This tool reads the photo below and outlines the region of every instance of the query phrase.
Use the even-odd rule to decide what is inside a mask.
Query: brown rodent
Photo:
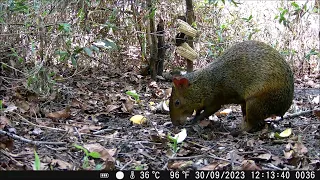
[[[185,75],[173,78],[173,86],[169,104],[171,121],[175,125],[180,125],[185,123],[187,117],[191,115],[196,109],[196,115],[192,121],[196,122],[208,117],[220,109],[223,104],[240,104],[243,116],[241,131],[253,132],[260,130],[264,127],[264,119],[274,115],[282,117],[291,105],[293,99],[294,85],[294,79],[291,69],[279,52],[278,52],[270,46],[264,43],[256,41],[246,41],[235,45],[226,51],[223,55],[207,66],[207,67]]]

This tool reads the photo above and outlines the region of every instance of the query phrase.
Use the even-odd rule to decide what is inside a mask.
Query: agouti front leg
[[[241,106],[241,110],[242,109],[245,113],[242,114],[244,115],[241,129],[244,131],[250,132],[254,132],[263,129],[265,123],[264,120],[267,117],[264,117],[266,113],[264,107],[265,107],[263,102],[261,102],[261,99],[255,98],[256,99],[251,99],[247,101],[246,100],[245,107],[245,111],[244,111],[244,107]]]
[[[193,124],[202,120],[209,117],[209,116],[213,114],[221,108],[221,106],[217,106],[215,107],[206,107],[202,109],[197,110],[196,113],[195,117],[191,120],[192,125]],[[202,113],[200,112],[203,111]]]

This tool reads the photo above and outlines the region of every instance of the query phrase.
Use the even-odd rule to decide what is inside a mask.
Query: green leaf
[[[85,14],[82,8],[80,8],[77,14],[77,15],[79,18],[81,22],[85,17]]]
[[[153,7],[155,8],[152,8],[149,14],[149,18],[154,18],[155,14],[157,8]]]
[[[139,171],[143,170],[143,166],[141,165],[139,165],[135,167],[134,170]]]
[[[76,144],[73,144],[74,147],[81,150],[85,152],[85,153],[87,157],[89,153],[88,150],[81,146]]]
[[[83,169],[87,169],[85,168],[89,167],[89,161],[88,156],[85,156],[83,159],[83,166],[82,164]]]
[[[34,161],[34,167],[35,169],[33,170],[40,170],[41,164],[40,163],[40,159],[36,151],[34,151],[35,160]]]
[[[0,110],[4,109],[3,108],[3,100],[0,100]]]
[[[305,58],[308,60],[310,60],[310,57],[313,55],[317,55],[320,53],[318,52],[314,49],[313,49],[311,50],[310,51],[306,56],[305,54]]]
[[[127,91],[126,94],[132,97],[137,101],[139,100],[139,96],[141,95],[137,94],[135,90],[132,91]]]
[[[86,53],[88,56],[93,57],[93,53],[91,49],[87,47],[84,47],[83,49]]]
[[[99,158],[102,156],[97,152],[90,152],[88,156],[92,157],[93,158]]]
[[[70,33],[71,31],[71,29],[70,24],[66,23],[61,23],[60,25],[59,23],[58,30],[65,33]]]
[[[290,4],[296,8],[296,10],[300,10],[300,6],[295,2],[293,2]]]
[[[77,65],[77,60],[73,54],[71,57],[71,62],[74,67],[78,66]]]
[[[89,48],[92,49],[94,51],[99,53],[99,48],[94,45],[93,45]]]
[[[106,47],[112,49],[117,49],[117,45],[114,43],[115,42],[110,39],[106,38],[107,39],[102,41],[104,42]]]
[[[62,61],[66,60],[69,56],[69,53],[66,51],[58,50],[54,53],[57,54],[59,56],[59,60]]]
[[[103,164],[97,164],[95,168],[95,170],[102,170],[103,166]]]

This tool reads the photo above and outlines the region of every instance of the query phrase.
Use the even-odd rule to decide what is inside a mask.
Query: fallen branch
[[[9,136],[10,137],[14,139],[22,141],[28,143],[32,144],[37,146],[42,144],[51,145],[65,145],[68,143],[64,142],[56,142],[40,141],[35,141],[28,139],[25,138],[20,136],[16,135],[15,134],[0,130],[0,134]]]

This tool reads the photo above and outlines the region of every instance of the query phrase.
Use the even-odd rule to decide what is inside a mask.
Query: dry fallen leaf
[[[241,164],[242,171],[243,170],[263,170],[258,166],[257,166],[253,160],[244,160]]]
[[[267,161],[271,159],[271,154],[264,153],[266,154],[261,154],[256,158],[260,158],[259,159]]]
[[[11,122],[10,121],[7,117],[3,116],[0,116],[0,130],[3,130],[5,126],[11,126]]]
[[[93,143],[95,144],[87,144],[82,146],[91,152],[98,152],[100,154],[100,158],[105,161],[105,162],[106,168],[105,166],[104,170],[113,170],[115,167],[115,158],[113,156],[115,155],[116,151],[116,149],[107,149],[98,143]]]
[[[70,117],[71,115],[70,107],[67,107],[63,110],[54,112],[46,114],[46,117],[54,120],[61,119],[66,119]]]
[[[72,165],[70,163],[63,161],[59,159],[53,159],[51,163],[53,166],[57,166],[59,169],[64,170],[72,170]]]
[[[284,152],[284,155],[285,159],[292,159],[293,157],[294,152],[295,151],[291,150],[287,152]]]
[[[320,119],[320,109],[314,109],[313,112],[314,115],[319,119]]]
[[[120,107],[116,105],[107,105],[106,109],[106,113],[108,113]]]
[[[216,170],[216,169],[219,164],[218,162],[214,162],[210,164],[205,166],[198,169],[199,170],[207,171]]]
[[[307,150],[306,146],[304,146],[302,142],[298,142],[294,144],[296,145],[293,146],[293,150],[300,155],[304,155],[308,153],[308,148]]]
[[[128,96],[123,104],[122,102],[122,106],[121,110],[124,112],[132,113],[134,104],[134,100],[131,100],[130,96],[129,98]]]
[[[100,126],[90,125],[84,125],[80,130],[79,128],[79,132],[82,133],[89,133],[94,130],[99,130],[102,128]]]
[[[168,166],[170,169],[177,169],[182,170],[186,168],[187,167],[188,167],[193,164],[193,161],[177,161],[170,165],[169,163]]]

